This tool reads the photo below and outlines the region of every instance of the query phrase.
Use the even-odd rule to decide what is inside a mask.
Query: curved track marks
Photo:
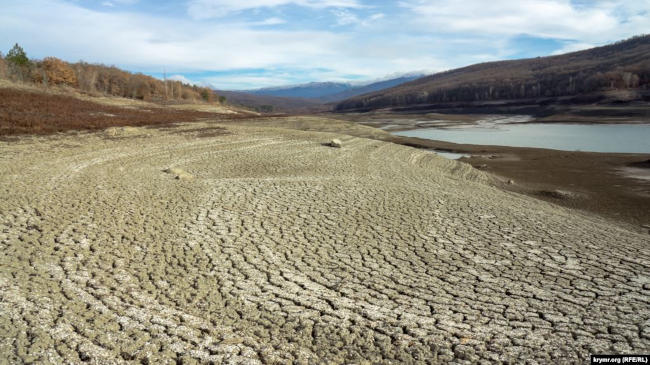
[[[648,237],[628,232],[604,221],[489,187],[486,174],[422,151],[381,142],[343,136],[342,150],[321,145],[333,135],[275,129],[230,127],[232,134],[204,139],[179,129],[120,139],[104,139],[98,133],[1,144],[0,209],[0,356],[13,361],[121,363],[125,362],[306,363],[350,363],[523,362],[583,362],[590,353],[642,352],[650,348]],[[194,181],[176,180],[161,170],[174,166],[195,175]]]

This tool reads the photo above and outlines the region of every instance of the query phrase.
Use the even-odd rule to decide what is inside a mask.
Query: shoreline
[[[637,166],[650,158],[650,154],[570,151],[528,147],[461,144],[415,137],[397,136],[393,132],[426,128],[476,126],[479,121],[497,117],[493,115],[455,114],[430,113],[414,115],[373,113],[364,115],[360,114],[338,115],[343,119],[383,130],[392,136],[387,140],[395,143],[432,151],[469,155],[457,159],[478,169],[491,173],[501,181],[501,188],[567,207],[595,213],[640,231],[650,233],[644,226],[650,225],[650,179],[632,177],[645,174],[643,170],[631,172],[629,168],[636,167],[644,170],[647,166]],[[649,124],[650,120],[635,117],[615,118],[615,123],[608,123],[612,118],[599,119],[576,116],[569,118],[560,115],[541,118],[498,114],[504,119],[520,117],[522,123],[556,124],[571,120],[571,124],[596,125],[609,124]]]
[[[650,232],[645,226],[650,225],[650,180],[632,178],[630,172],[625,170],[650,159],[650,154],[581,152],[522,147],[458,144],[412,137],[397,136],[384,129],[378,128],[383,124],[394,124],[395,120],[406,122],[404,115],[397,115],[391,119],[389,115],[373,116],[375,120],[369,122],[367,116],[353,115],[337,115],[339,123],[327,123],[307,124],[290,120],[311,119],[320,117],[261,118],[254,122],[246,121],[250,125],[273,125],[291,129],[334,132],[354,136],[380,140],[425,150],[474,155],[469,158],[462,158],[458,160],[495,176],[500,188],[570,208],[597,214],[635,231],[646,233]],[[477,116],[459,115],[450,115],[457,123],[468,123]]]
[[[470,164],[475,168],[491,173],[501,180],[501,188],[530,196],[567,207],[592,212],[636,228],[636,230],[647,231],[643,226],[650,223],[650,180],[634,178],[628,169],[649,159],[650,154],[581,152],[534,148],[461,144],[410,137],[394,136],[392,142],[422,149],[471,155],[468,157],[461,157],[458,161]],[[646,169],[650,172],[646,167],[635,167],[639,169]]]

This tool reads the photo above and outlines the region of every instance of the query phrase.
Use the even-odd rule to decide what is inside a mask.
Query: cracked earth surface
[[[0,357],[10,363],[183,363],[283,364],[458,363],[583,363],[593,353],[641,353],[650,350],[650,298],[649,237],[620,228],[604,220],[490,187],[488,176],[467,166],[424,151],[388,143],[334,134],[229,125],[215,133],[201,135],[195,124],[168,129],[131,131],[132,135],[111,139],[100,133],[26,138],[17,142],[0,142]],[[194,178],[177,180],[164,169],[182,169]],[[322,145],[333,137],[344,141],[341,150]]]

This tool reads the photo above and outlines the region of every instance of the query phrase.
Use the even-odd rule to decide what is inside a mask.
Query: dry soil
[[[0,144],[0,358],[9,363],[222,363],[245,364],[270,363],[356,364],[379,363],[584,363],[592,353],[638,353],[650,350],[650,276],[648,235],[627,230],[604,219],[494,187],[486,173],[420,149],[340,134],[205,123],[155,129],[126,128],[108,133],[96,132],[30,137]],[[342,140],[343,148],[327,147],[332,137]]]

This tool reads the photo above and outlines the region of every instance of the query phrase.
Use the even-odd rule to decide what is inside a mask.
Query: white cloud
[[[114,0],[110,1],[104,1],[101,3],[103,6],[110,7],[115,7],[116,5],[116,3],[122,5],[132,5],[138,2],[140,0]]]
[[[336,17],[337,21],[337,25],[342,26],[354,24],[356,24],[360,22],[359,18],[356,15],[345,9],[334,9],[336,10],[332,10],[332,14]]]
[[[402,6],[411,10],[421,25],[440,32],[474,34],[489,34],[507,36],[525,34],[541,37],[580,40],[584,42],[600,42],[624,38],[637,34],[650,32],[650,22],[647,17],[638,17],[639,12],[650,10],[650,1],[646,0],[633,1],[609,0],[575,3],[569,0],[520,0],[516,1],[504,0],[468,0],[462,1],[411,0],[401,2]]]
[[[295,5],[319,9],[330,8],[359,8],[364,7],[356,0],[245,0],[190,0],[188,8],[188,14],[196,19],[204,19],[216,17],[222,17],[232,13],[253,9],[264,8],[269,8],[286,5]]]
[[[597,46],[595,44],[579,42],[570,42],[572,43],[568,43],[561,48],[557,50],[552,53],[553,55],[557,55],[567,53],[579,51],[595,47]]]
[[[182,75],[178,74],[174,75],[172,75],[166,78],[169,80],[177,81],[181,81],[182,83],[191,84],[195,84],[197,83],[193,81]]]
[[[285,24],[286,22],[285,20],[277,17],[272,17],[259,22],[254,22],[253,25],[263,25],[267,26],[272,25],[276,25]]]
[[[480,62],[507,58],[513,55],[513,37],[523,34],[554,39],[562,44],[561,52],[577,50],[642,33],[650,33],[650,23],[642,12],[650,10],[650,0],[640,0],[629,4],[614,0],[586,1],[581,4],[562,0],[523,0],[516,2],[501,0],[455,2],[407,0],[401,7],[363,5],[362,0],[254,0],[248,1],[222,0],[193,0],[191,4],[218,5],[228,12],[290,4],[324,9],[313,22],[305,22],[286,9],[221,18],[216,20],[190,18],[186,13],[163,16],[145,10],[147,5],[138,6],[139,12],[90,10],[79,5],[81,1],[59,0],[23,0],[4,3],[0,15],[0,49],[7,50],[16,42],[22,45],[30,57],[56,56],[73,62],[80,60],[116,65],[133,71],[159,72],[165,68],[173,74],[184,74],[193,82],[211,82],[215,87],[238,89],[313,81],[375,79],[391,73],[423,70],[429,73]],[[119,6],[136,0],[105,0]],[[351,26],[330,27],[336,23]]]
[[[42,0],[30,0],[6,6],[0,14],[0,44],[21,43],[32,57],[42,57],[54,55],[73,61],[83,59],[87,61],[121,65],[137,69],[160,69],[165,66],[181,71],[192,70],[219,70],[317,64],[322,60],[334,57],[345,37],[322,31],[299,31],[255,30],[240,24],[211,24],[168,18],[156,18],[141,14],[113,13],[102,13],[74,6],[68,3]]]

